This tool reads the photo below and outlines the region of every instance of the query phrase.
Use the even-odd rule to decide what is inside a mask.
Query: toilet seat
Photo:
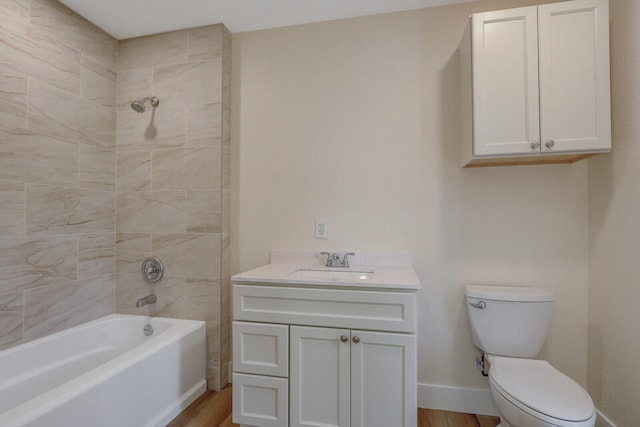
[[[491,385],[506,399],[524,411],[537,418],[558,426],[569,426],[592,425],[595,415],[593,402],[587,392],[578,384],[543,360],[495,357],[492,361],[489,373]]]

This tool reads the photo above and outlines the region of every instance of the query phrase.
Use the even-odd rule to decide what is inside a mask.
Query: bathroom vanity
[[[416,292],[421,286],[411,265],[361,265],[356,257],[351,268],[327,268],[320,264],[300,262],[276,262],[232,277],[233,293],[233,420],[244,426],[279,427],[317,426],[386,427],[416,427],[417,404]],[[281,257],[274,253],[271,260],[292,261],[291,257]],[[308,260],[317,262],[318,256],[314,255]]]

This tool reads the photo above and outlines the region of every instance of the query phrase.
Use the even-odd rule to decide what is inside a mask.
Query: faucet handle
[[[355,253],[353,252],[348,252],[343,255],[342,266],[342,267],[347,268],[349,268],[350,267],[348,257],[351,256],[355,256]]]
[[[325,266],[328,267],[330,266],[331,254],[330,252],[326,252],[322,251],[324,252],[320,252],[320,256],[325,255],[327,256],[327,258],[325,262]]]

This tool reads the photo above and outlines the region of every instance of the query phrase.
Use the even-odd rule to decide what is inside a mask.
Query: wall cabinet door
[[[537,7],[528,7],[474,14],[472,20],[473,106],[473,136],[475,156],[539,153],[538,54],[537,27]]]
[[[565,152],[591,150],[608,150],[611,146],[610,111],[610,101],[608,0],[579,0],[538,6],[540,84],[541,130],[542,152]]]
[[[322,328],[291,326],[290,333],[290,393],[290,426],[387,427],[417,427],[417,396],[416,380],[417,374],[416,339],[414,335]]]
[[[474,14],[460,46],[461,61],[462,139],[472,138],[473,150],[462,148],[464,166],[527,163],[559,163],[576,161],[596,153],[610,151],[611,145],[608,0],[575,0],[563,2]]]
[[[290,326],[290,427],[314,427],[321,426],[350,427],[350,331],[341,329]]]

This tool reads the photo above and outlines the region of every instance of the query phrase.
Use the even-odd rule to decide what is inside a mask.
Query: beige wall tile
[[[231,142],[231,107],[227,104],[223,104],[222,119],[222,143],[226,146],[230,146]]]
[[[220,390],[221,386],[220,381],[220,368],[207,364],[205,374],[207,382],[207,386],[209,390]]]
[[[109,191],[115,191],[115,186],[116,153],[114,149],[106,149],[99,147],[81,144],[79,148],[79,188]]]
[[[222,226],[221,228],[223,233],[230,234],[231,230],[231,190],[222,190],[222,202],[221,213],[222,211],[221,222]]]
[[[12,238],[0,238],[0,286],[0,293],[9,292],[28,288],[48,285],[75,280],[77,276],[77,261],[78,257],[76,236],[45,236],[37,238],[16,237]]]
[[[231,184],[230,182],[231,178],[231,149],[229,145],[223,145],[221,149],[222,158],[221,161],[221,188],[224,190],[230,190]]]
[[[0,350],[20,342],[22,340],[23,324],[23,293],[21,290],[10,292],[0,293]]]
[[[162,259],[165,265],[165,275],[172,277],[181,277],[189,279],[198,279],[215,280],[219,278],[220,272],[220,234],[153,234],[152,239],[152,253]]]
[[[83,234],[79,235],[78,268],[78,278],[80,279],[100,276],[111,275],[115,274],[115,233],[107,234]]]
[[[118,150],[136,150],[152,148],[166,148],[182,146],[186,143],[186,106],[172,107],[164,105],[161,98],[159,107],[154,109],[148,108],[146,112],[141,114],[136,112],[131,109],[118,112],[117,142]]]
[[[4,26],[0,27],[0,63],[5,63],[10,67],[17,71],[63,90],[76,94],[80,94],[81,55],[79,51],[70,48],[56,39],[37,32],[24,21],[3,21]]]
[[[0,236],[23,236],[25,231],[24,223],[25,211],[24,207],[25,189],[25,184],[18,181],[8,181],[0,180]],[[0,338],[2,334],[0,331]]]
[[[223,280],[227,280],[231,277],[230,267],[231,245],[230,233],[222,233],[221,236],[221,277]]]
[[[226,366],[229,355],[221,346],[221,336],[228,345],[229,333],[221,330],[221,315],[229,316],[229,310],[221,310],[222,300],[220,289],[221,263],[228,262],[228,239],[222,244],[220,232],[223,228],[223,144],[230,146],[230,126],[226,130],[227,140],[223,142],[225,113],[222,101],[224,66],[230,72],[230,33],[219,25],[123,41],[120,48],[120,73],[118,77],[117,182],[117,222],[116,269],[118,273],[118,312],[198,318],[207,321],[207,376],[210,388],[219,389],[221,380],[221,366]],[[158,288],[145,284],[139,272],[142,259],[149,255],[159,256],[165,264],[165,277]],[[159,96],[160,106],[138,115],[130,109],[129,102],[150,95]],[[138,309],[134,308],[135,300],[147,294],[156,289],[160,303]],[[221,248],[226,243],[227,258],[223,257]],[[226,119],[230,120],[230,109],[227,104]],[[174,286],[166,285],[164,281],[175,282]],[[222,322],[230,330],[229,321]]]
[[[14,129],[0,129],[0,179],[5,179],[41,183],[47,183],[77,186],[78,174],[78,145],[26,130],[13,128]]]
[[[34,184],[28,184],[26,190],[26,234],[58,234],[115,232],[115,212],[114,193],[94,190],[86,190]]]
[[[29,86],[29,128],[71,141],[110,148],[115,146],[115,137],[116,115],[115,111],[91,101],[66,93],[47,85],[32,80]]]
[[[151,150],[145,150],[143,151],[127,151],[119,152],[117,156],[117,188],[119,192],[124,191],[147,191],[151,190]]]
[[[126,192],[118,195],[117,200],[117,233],[123,233],[185,232],[185,192]]]
[[[150,96],[155,96],[152,92],[153,72],[153,68],[138,69],[118,72],[117,83],[118,111],[131,111],[130,103],[135,100],[144,98]]]
[[[98,103],[106,107],[114,109],[116,106],[116,73],[98,62],[88,57],[83,55],[82,60],[81,85],[81,94],[84,98]]]
[[[190,29],[188,33],[188,62],[195,62],[221,58],[222,56],[222,30],[223,26],[220,24],[215,25]]]
[[[222,82],[220,77],[222,73],[222,63],[221,59],[202,62],[172,65],[155,68],[153,77],[156,94],[164,105],[179,105],[213,103],[222,102]]]
[[[120,42],[119,59],[119,71],[124,71],[133,69],[157,67],[164,65],[182,63],[187,61],[187,47],[188,31],[184,30],[137,38],[126,40]]]
[[[189,105],[187,108],[187,143],[190,145],[218,145],[222,144],[222,103],[214,103],[212,104],[207,104]]]
[[[27,127],[27,96],[28,94],[27,77],[21,73],[17,72],[4,64],[0,64],[0,127],[18,127],[23,129]]]
[[[115,307],[114,278],[112,275],[103,277],[88,279],[62,284],[26,290],[24,296],[24,340],[28,341],[78,325],[98,318],[113,313]]]
[[[142,233],[116,233],[116,270],[117,274],[141,274],[141,265],[145,258],[151,256],[151,235]]]
[[[98,61],[112,71],[116,71],[118,43],[115,39],[97,27],[78,15],[56,0],[30,0],[30,22],[40,32],[49,37],[54,37],[76,50],[80,51]]]
[[[185,314],[185,318],[193,320],[198,320],[211,322],[215,325],[219,324],[220,320],[220,282],[212,280],[187,280],[186,283],[185,293],[187,310]]]
[[[6,22],[10,20],[19,22],[26,23],[28,19],[28,7],[29,9],[28,0],[6,0],[0,3],[0,18],[2,22]]]
[[[219,233],[221,230],[221,191],[188,191],[186,197],[186,231],[189,233]]]
[[[154,150],[152,154],[152,186],[154,190],[198,190],[219,189],[221,184],[221,146],[216,146],[207,147]]]
[[[118,274],[116,280],[116,313],[167,317],[180,318],[184,318],[185,310],[184,306],[185,294],[185,279],[179,278],[163,277],[160,282],[153,284],[149,284],[144,281],[140,273],[136,274]],[[136,307],[136,301],[140,298],[147,296],[152,293],[156,294],[158,301],[154,304],[149,304],[139,308]]]

